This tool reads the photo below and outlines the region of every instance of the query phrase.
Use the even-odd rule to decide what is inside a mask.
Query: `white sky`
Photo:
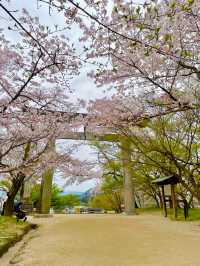
[[[98,180],[97,179],[89,180],[79,184],[74,184],[66,187],[65,185],[64,187],[65,181],[65,179],[59,177],[59,173],[54,176],[54,182],[62,186],[66,192],[67,191],[83,192],[95,186],[98,182]],[[95,163],[97,161],[97,157],[95,149],[90,146],[89,146],[87,141],[79,141],[80,145],[81,144],[78,148],[78,150],[74,152],[74,156],[82,160],[88,160]],[[57,148],[63,150],[68,146],[71,144],[77,143],[77,141],[73,140],[58,140],[57,143]]]

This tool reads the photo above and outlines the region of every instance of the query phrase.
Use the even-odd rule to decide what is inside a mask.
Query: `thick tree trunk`
[[[155,197],[156,207],[159,208],[161,208],[160,202],[159,201],[155,195]]]
[[[163,208],[163,202],[162,195],[160,189],[160,187],[157,193],[159,200],[160,209],[161,208]]]
[[[14,177],[12,181],[12,185],[10,190],[8,194],[8,197],[4,205],[3,215],[4,214],[6,216],[12,216],[13,212],[13,208],[14,202],[15,197],[19,190],[24,180],[25,176],[22,172],[19,172],[16,177]]]
[[[22,182],[20,192],[20,200],[23,201],[24,189],[24,183],[26,182]]]
[[[122,201],[120,193],[116,192],[118,193],[114,193],[114,194],[116,201],[117,207],[117,211],[118,213],[122,213]]]

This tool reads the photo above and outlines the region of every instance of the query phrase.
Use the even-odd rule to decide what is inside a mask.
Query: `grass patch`
[[[184,216],[184,212],[183,209],[178,209],[178,216],[176,220],[177,221],[199,221],[200,219],[200,208],[193,208],[189,209],[189,217],[185,220]],[[137,211],[138,214],[148,213],[150,214],[160,213],[160,215],[163,215],[162,209],[158,208],[141,208],[137,209]],[[173,210],[171,209],[167,209],[168,217],[172,220],[174,220],[173,214]]]
[[[155,213],[162,212],[162,209],[153,207],[148,207],[150,208],[140,208],[136,209],[136,211],[138,214],[147,213]]]
[[[18,222],[17,223],[16,218],[12,217],[8,217],[0,216],[0,258],[8,249],[8,248],[15,244],[17,241],[21,240],[21,239],[25,233],[26,233],[33,227],[27,222],[20,221]]]
[[[185,220],[188,221],[199,221],[200,219],[200,209],[198,208],[191,208],[193,209],[189,209],[189,217]],[[176,220],[179,221],[185,221],[183,209],[178,209],[178,216]],[[171,220],[174,220],[173,214],[171,209],[169,212],[169,216]]]

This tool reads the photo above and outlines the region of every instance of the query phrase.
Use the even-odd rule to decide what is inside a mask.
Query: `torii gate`
[[[124,200],[125,212],[127,215],[131,215],[135,214],[135,197],[133,180],[131,162],[131,155],[130,146],[127,138],[118,134],[113,133],[107,134],[95,134],[91,132],[87,132],[84,126],[84,132],[67,132],[58,138],[56,139],[81,140],[92,141],[96,140],[98,141],[121,142],[121,156],[124,173]],[[42,178],[41,188],[40,211],[41,214],[48,214],[50,209],[52,183],[53,179],[54,169],[49,169],[43,173]],[[73,113],[66,113],[69,123],[71,120],[81,116],[84,118],[88,115],[87,114]],[[27,190],[24,188],[25,192]],[[51,147],[54,148],[56,147]]]

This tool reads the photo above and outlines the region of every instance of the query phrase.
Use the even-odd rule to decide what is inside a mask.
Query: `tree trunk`
[[[22,172],[19,172],[16,177],[14,177],[12,181],[12,185],[10,191],[8,193],[8,197],[4,205],[4,209],[3,212],[4,216],[12,216],[13,212],[13,208],[14,202],[15,197],[19,190],[24,180],[25,176]]]
[[[121,198],[118,192],[114,192],[114,194],[113,194],[116,204],[116,211],[117,213],[121,213],[122,212],[121,203],[122,205]]]
[[[157,193],[159,200],[160,209],[161,208],[163,208],[163,203],[164,205],[163,201],[162,196],[160,189],[160,187]]]
[[[160,203],[157,197],[157,194],[155,194],[153,195],[153,199],[154,199],[156,203],[156,207],[159,208],[160,208]]]
[[[20,201],[23,201],[24,189],[24,182],[25,184],[24,180],[21,185],[20,194]]]

